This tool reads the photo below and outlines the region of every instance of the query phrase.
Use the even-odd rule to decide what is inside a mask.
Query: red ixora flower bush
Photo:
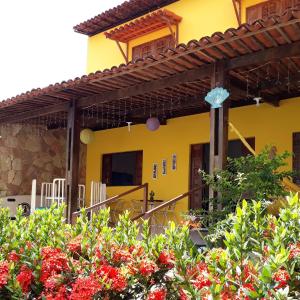
[[[84,214],[72,227],[64,223],[63,208],[37,211],[27,219],[18,215],[15,221],[10,221],[8,211],[0,209],[0,245],[1,249],[0,264],[0,299],[90,300],[94,299],[181,300],[197,299],[210,300],[250,300],[259,299],[263,300],[280,299],[300,299],[300,202],[297,196],[289,198],[286,209],[282,209],[279,216],[268,215],[260,202],[243,203],[234,214],[228,216],[227,225],[219,235],[223,235],[223,247],[212,247],[205,249],[200,253],[189,238],[189,228],[185,225],[177,227],[172,222],[164,235],[150,236],[147,221],[143,225],[142,240],[140,237],[137,223],[131,222],[128,213],[121,216],[115,228],[109,227],[109,210],[102,210],[89,222]]]

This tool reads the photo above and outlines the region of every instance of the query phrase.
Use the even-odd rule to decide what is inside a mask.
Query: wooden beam
[[[63,103],[46,106],[42,108],[28,111],[12,115],[9,114],[7,117],[3,117],[0,119],[0,123],[11,122],[16,122],[30,119],[38,117],[40,117],[55,113],[64,111],[68,111],[69,106],[69,102],[65,102]]]
[[[76,100],[72,100],[69,105],[68,116],[67,134],[66,155],[66,185],[67,207],[67,219],[70,224],[72,220],[72,214],[77,211],[78,207],[78,194],[79,172],[79,163],[80,141],[80,124],[79,111],[77,105]]]
[[[228,127],[229,105],[230,107],[229,100],[228,100],[223,103],[222,107],[217,109],[211,108],[210,113],[210,175],[214,174],[215,170],[222,170],[226,166],[228,151]],[[216,64],[215,74],[212,78],[211,87],[214,88],[217,86],[227,88],[228,83],[228,79],[227,75],[226,66],[223,61]],[[214,198],[215,194],[212,188],[210,188],[209,193],[210,199]]]
[[[116,41],[116,43],[124,59],[127,64],[129,60],[128,61],[128,57],[125,53],[125,52],[121,46],[119,41]],[[128,53],[128,49],[126,52]],[[128,48],[128,43],[127,46]]]
[[[124,88],[111,91],[104,92],[100,94],[95,95],[82,98],[78,100],[78,107],[86,107],[94,104],[98,104],[108,102],[119,99],[132,97],[144,94],[174,86],[176,85],[203,79],[211,77],[213,66],[211,65],[205,65],[201,67],[189,70],[164,78],[145,82],[132,86]]]
[[[82,98],[78,100],[78,107],[86,107],[95,104],[99,104],[112,101],[117,99],[133,97],[139,95],[174,86],[180,83],[185,83],[203,79],[212,75],[212,64],[207,64],[194,69],[189,70],[164,78],[141,83],[136,85],[116,90],[104,92],[99,94]],[[259,51],[228,60],[226,68],[230,70],[247,66],[261,64],[274,60],[278,60],[287,57],[300,56],[300,41],[294,43],[276,47],[265,50]],[[0,119],[0,123],[11,122],[19,122],[23,120],[29,119],[61,111],[67,111],[68,107],[68,103],[60,103],[62,104],[48,106],[44,108],[22,113],[11,115]]]
[[[230,70],[258,64],[263,64],[273,60],[279,60],[286,57],[292,57],[300,55],[300,41],[299,41],[292,44],[288,44],[256,52],[244,55],[228,60],[227,70]]]
[[[238,23],[239,27],[240,26],[242,22],[241,18],[242,20],[241,15],[242,12],[241,7],[241,0],[232,0],[236,16]]]

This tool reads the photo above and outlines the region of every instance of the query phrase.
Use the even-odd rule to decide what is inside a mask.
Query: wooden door
[[[300,185],[300,134],[299,132],[297,133],[293,133],[293,170],[295,173],[293,180],[295,184]]]
[[[202,184],[202,180],[200,175],[199,177],[199,169],[203,169],[204,159],[204,147],[201,143],[196,145],[191,145],[190,162],[190,190],[194,189],[201,186]],[[200,209],[202,206],[202,189],[195,191],[190,197],[189,200],[189,209]]]

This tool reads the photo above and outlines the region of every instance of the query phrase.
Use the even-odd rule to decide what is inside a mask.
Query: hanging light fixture
[[[259,97],[255,97],[252,99],[256,102],[256,106],[260,106],[260,103],[262,99],[262,97],[261,97],[257,96]]]
[[[94,139],[94,132],[90,129],[83,129],[80,133],[80,139],[83,144],[87,144],[86,145],[91,143]]]
[[[132,122],[125,122],[127,123],[128,131],[129,132],[131,132],[131,128]]]
[[[205,100],[207,102],[211,105],[212,108],[217,109],[215,108],[220,108],[222,107],[222,103],[228,98],[230,94],[229,93],[227,90],[221,87],[217,87],[213,89],[206,95]]]
[[[151,131],[155,131],[159,129],[160,125],[160,122],[158,118],[156,117],[151,117],[147,119],[146,124],[147,129]]]

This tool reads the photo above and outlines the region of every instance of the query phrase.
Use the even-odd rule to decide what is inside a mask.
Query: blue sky
[[[89,0],[85,1],[79,0],[10,0],[8,1],[0,1],[0,101],[5,99],[38,87],[43,87],[49,84],[65,80],[85,74],[87,37],[74,32],[72,28],[73,26],[94,16],[105,10],[125,1],[122,0]]]

